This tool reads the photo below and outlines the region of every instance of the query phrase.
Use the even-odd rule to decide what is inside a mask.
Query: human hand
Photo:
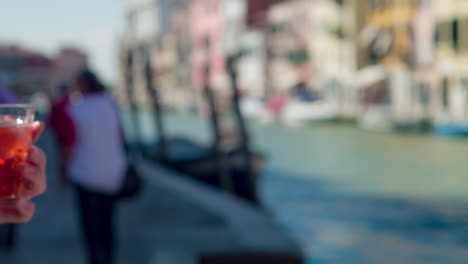
[[[31,199],[45,192],[46,188],[46,178],[45,174],[46,164],[46,156],[44,152],[36,146],[31,146],[27,160],[23,169],[22,182],[20,189],[20,197],[13,200],[2,201],[0,205],[0,224],[5,223],[22,223],[30,221],[35,211],[35,206]],[[44,124],[40,122],[35,122],[33,126],[33,143],[38,139],[44,128]]]

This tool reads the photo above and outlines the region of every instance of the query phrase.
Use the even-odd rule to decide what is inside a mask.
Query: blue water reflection
[[[335,192],[331,186],[318,181],[302,179],[305,177],[293,177],[289,171],[268,170],[264,176],[263,194],[268,204],[274,211],[280,222],[299,240],[310,255],[311,263],[468,263],[468,206],[462,203],[446,202],[439,202],[431,200],[384,198],[355,194],[346,194]]]
[[[468,142],[463,140],[444,140],[425,135],[375,134],[364,132],[352,126],[323,124],[300,128],[287,128],[273,125],[267,126],[251,124],[256,146],[266,152],[268,158],[267,167],[262,178],[262,198],[281,224],[299,240],[310,258],[310,263],[340,264],[345,263],[468,263],[468,180],[465,176],[468,166],[465,161]],[[170,115],[166,117],[168,134],[183,135],[208,144],[210,137],[208,121],[188,115]],[[155,138],[154,131],[146,132],[145,141],[150,142]]]

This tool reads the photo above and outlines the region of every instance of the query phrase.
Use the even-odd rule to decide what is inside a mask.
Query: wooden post
[[[237,128],[240,138],[240,146],[243,157],[246,176],[249,180],[249,186],[248,199],[256,203],[259,202],[257,194],[257,190],[256,181],[254,173],[253,162],[253,157],[250,145],[250,138],[246,124],[240,108],[240,101],[241,97],[237,81],[238,73],[236,68],[238,59],[240,56],[240,54],[229,56],[227,62],[227,68],[229,75],[231,83],[232,95],[232,100],[233,108],[237,123]]]
[[[162,114],[162,109],[157,85],[158,84],[154,85],[154,81],[153,74],[154,73],[151,60],[151,56],[150,51],[148,47],[142,49],[142,54],[144,57],[145,64],[144,71],[146,87],[147,92],[151,98],[154,111],[153,115],[155,122],[158,135],[158,141],[159,143],[157,151],[157,158],[160,159],[165,160],[169,159],[168,147],[168,143],[166,135],[165,130]]]
[[[140,125],[139,124],[138,109],[135,97],[134,90],[134,80],[133,76],[134,70],[133,68],[134,64],[133,50],[129,47],[127,51],[126,61],[125,64],[126,90],[128,102],[130,109],[130,117],[132,125],[132,131],[134,135],[134,143],[129,146],[129,152],[133,154],[141,152],[141,144],[140,140],[139,129]]]
[[[209,107],[212,131],[214,139],[213,142],[213,146],[215,154],[215,160],[216,166],[218,173],[221,187],[227,191],[233,193],[234,189],[230,173],[229,162],[225,154],[222,149],[221,139],[222,140],[218,109],[216,102],[215,95],[211,87],[210,80],[210,59],[211,51],[210,42],[207,37],[205,44],[206,60],[205,64],[204,79],[204,93]]]

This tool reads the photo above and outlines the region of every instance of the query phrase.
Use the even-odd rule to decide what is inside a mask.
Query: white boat
[[[451,121],[440,122],[440,123],[434,125],[433,132],[435,134],[438,136],[445,137],[464,137],[468,136],[468,118],[467,120]]]
[[[338,110],[335,104],[322,100],[313,102],[303,102],[296,100],[290,100],[284,108],[280,115],[281,121],[288,125],[301,125],[308,122],[319,121],[324,121],[333,120],[337,118],[338,114]]]
[[[243,98],[240,103],[240,108],[242,113],[246,118],[258,121],[262,124],[269,124],[273,122],[275,118],[275,113],[269,110],[261,100],[253,98]]]
[[[259,118],[265,110],[264,104],[261,100],[253,98],[245,97],[247,98],[243,98],[240,102],[240,108],[242,113],[246,118],[253,119]]]
[[[367,131],[378,132],[390,132],[393,128],[393,123],[391,119],[390,112],[390,108],[387,106],[373,106],[364,111],[364,112],[358,119],[358,123],[361,128]]]

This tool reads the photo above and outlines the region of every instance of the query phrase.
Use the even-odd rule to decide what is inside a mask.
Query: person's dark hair
[[[67,84],[63,83],[61,83],[57,86],[56,90],[56,94],[59,96],[61,96],[66,95],[70,93],[70,90]]]
[[[105,87],[104,86],[99,80],[95,73],[88,69],[85,69],[79,73],[77,78],[78,82],[82,82],[86,87],[86,91],[93,92],[98,92],[105,91]]]

